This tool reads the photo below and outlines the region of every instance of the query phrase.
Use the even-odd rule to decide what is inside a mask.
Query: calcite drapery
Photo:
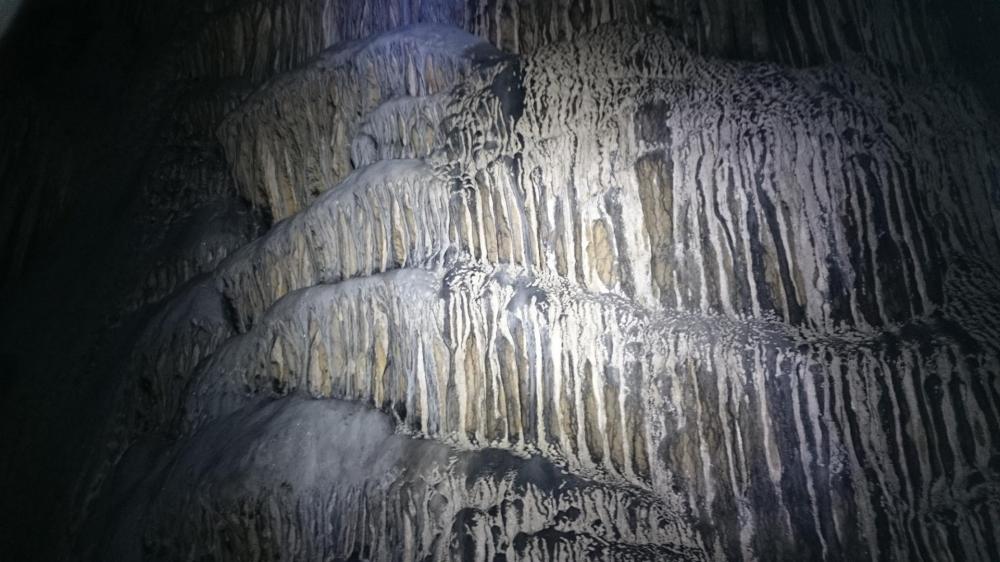
[[[997,345],[1000,170],[995,119],[971,88],[937,74],[948,54],[921,3],[888,2],[876,10],[848,1],[764,11],[757,3],[681,2],[250,2],[210,2],[158,68],[180,83],[171,119],[140,181],[144,210],[134,247],[152,271],[123,295],[120,310],[136,328],[121,354],[109,409],[74,491],[70,538],[76,557],[103,559],[586,559],[991,559],[996,557],[1000,352]],[[848,60],[852,63],[796,70],[773,61],[802,65]],[[770,63],[733,62],[703,54],[771,59]],[[734,26],[742,10],[766,26]],[[63,171],[37,173],[41,186]],[[886,20],[895,33],[872,34]]]
[[[591,482],[589,491],[622,486],[646,495],[682,529],[685,556],[729,559],[862,556],[902,558],[970,546],[964,555],[981,558],[994,517],[990,508],[998,401],[996,344],[973,326],[967,300],[990,303],[998,236],[989,201],[995,185],[994,131],[977,129],[941,108],[977,103],[960,88],[916,87],[904,93],[894,83],[849,67],[798,71],[700,58],[660,30],[614,25],[514,60],[431,25],[393,33],[381,45],[441,34],[453,60],[469,60],[460,74],[426,62],[427,75],[446,76],[449,87],[401,87],[375,99],[334,144],[340,163],[311,151],[309,127],[331,86],[312,71],[291,73],[268,83],[219,130],[227,147],[248,141],[240,121],[255,129],[253,142],[279,152],[289,171],[317,169],[334,175],[320,183],[292,176],[275,184],[272,167],[252,164],[268,152],[227,150],[241,186],[267,185],[257,203],[288,219],[223,262],[212,275],[241,334],[216,350],[191,375],[178,431],[199,436],[229,416],[250,416],[263,398],[302,394],[360,402],[383,410],[405,433],[473,451],[497,448],[546,458]],[[474,551],[533,556],[525,541],[496,533],[464,537]],[[284,507],[257,516],[288,529],[314,524],[345,504],[322,504],[296,523]],[[373,559],[394,558],[392,540],[338,533]],[[154,531],[149,540],[185,541],[204,531],[185,523]],[[414,48],[398,59],[391,48],[378,55],[401,81]],[[438,525],[425,502],[405,528]],[[442,551],[425,536],[408,545],[416,557]],[[622,542],[621,556],[657,557],[661,551],[631,551]],[[429,115],[441,122],[438,129],[413,125]],[[300,195],[307,185],[323,186],[314,200]],[[565,557],[585,543],[565,538]],[[267,549],[298,548],[279,540]],[[947,525],[931,514],[951,512]],[[584,509],[583,520],[603,518]]]

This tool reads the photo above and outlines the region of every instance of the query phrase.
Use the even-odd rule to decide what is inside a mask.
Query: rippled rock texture
[[[120,300],[137,327],[117,363],[118,383],[74,489],[66,543],[76,558],[127,560],[994,560],[1000,552],[1000,256],[1000,128],[976,89],[938,76],[943,39],[921,31],[929,15],[887,3],[886,14],[841,1],[777,16],[748,1],[693,10],[684,2],[320,2],[249,0],[205,4],[202,23],[159,69],[182,80],[171,125],[143,174],[140,247],[148,274]],[[896,36],[875,34],[873,26],[900,13]],[[744,30],[736,23],[742,13],[768,23]],[[734,55],[780,62],[739,62],[706,55]]]

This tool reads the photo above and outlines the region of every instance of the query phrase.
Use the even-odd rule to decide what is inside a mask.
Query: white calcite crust
[[[1000,395],[997,172],[1000,165],[995,123],[964,87],[917,80],[903,84],[856,65],[802,69],[703,58],[661,29],[613,24],[512,57],[456,29],[420,24],[323,52],[309,63],[269,80],[226,117],[217,132],[240,193],[276,221],[266,233],[227,256],[203,278],[180,292],[140,341],[134,362],[151,391],[148,428],[175,436],[144,482],[153,498],[141,521],[120,528],[109,548],[135,553],[134,536],[163,559],[222,552],[222,558],[376,559],[638,559],[735,560],[953,557],[989,560],[988,535],[995,529]],[[214,314],[190,327],[171,314],[194,302]],[[552,473],[545,485],[516,483],[539,466]],[[117,431],[120,447],[143,442],[142,431]]]

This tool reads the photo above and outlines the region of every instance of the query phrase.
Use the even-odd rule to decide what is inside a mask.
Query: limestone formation
[[[637,0],[628,2],[236,0],[198,3],[201,14],[159,68],[177,82],[172,120],[143,170],[131,251],[146,274],[115,305],[133,331],[118,354],[111,400],[71,489],[67,531],[58,546],[80,560],[993,560],[1000,551],[1000,225],[1000,130],[995,114],[976,88],[944,72],[948,41],[923,2],[807,2],[782,10],[756,2]]]
[[[104,555],[115,559],[148,558],[168,560],[219,554],[262,559],[290,558],[303,560],[360,558],[375,560],[538,558],[586,559],[596,556],[624,560],[646,560],[666,557],[679,560],[706,560],[699,536],[684,513],[680,497],[670,502],[651,500],[642,491],[623,487],[609,488],[571,475],[539,457],[523,459],[497,449],[471,454],[456,453],[441,445],[394,434],[391,420],[355,404],[288,398],[254,405],[213,423],[191,439],[176,443],[180,454],[171,464],[150,463],[143,445],[121,462],[121,470],[140,475],[128,504],[133,506]],[[146,529],[134,523],[145,520],[157,522]],[[284,467],[288,458],[302,459],[291,467]],[[207,484],[191,488],[192,479]]]
[[[226,120],[245,122],[254,133],[224,124],[222,138],[274,147],[289,170],[319,170],[332,176],[318,183],[295,175],[268,186],[261,204],[295,215],[229,258],[213,274],[242,336],[196,352],[185,397],[154,382],[154,394],[184,403],[176,431],[197,437],[266,398],[300,394],[358,402],[385,411],[401,432],[460,450],[538,455],[600,485],[640,490],[657,508],[688,521],[710,522],[685,549],[690,556],[728,559],[802,556],[837,559],[850,553],[898,559],[955,549],[948,536],[984,537],[995,520],[989,511],[955,511],[975,496],[990,497],[998,404],[996,342],[962,326],[961,302],[997,256],[997,227],[987,207],[961,203],[961,197],[988,201],[997,159],[990,130],[978,130],[941,111],[942,102],[974,104],[960,88],[899,93],[890,82],[847,68],[796,71],[763,65],[735,65],[697,56],[659,30],[610,26],[518,61],[496,55],[479,60],[474,75],[445,72],[452,87],[406,86],[407,55],[353,46],[345,57],[372,52],[397,94],[376,96],[335,142],[310,142],[313,111],[323,100],[299,91],[337,92],[321,73],[279,77]],[[291,524],[277,513],[300,512],[298,525],[319,525],[326,509],[345,510],[338,492],[303,512],[272,497],[268,525]],[[401,541],[422,552],[438,549],[416,539],[342,531],[341,541],[379,559],[382,540]],[[268,184],[257,152],[226,151],[248,185]],[[197,544],[214,544],[193,519],[166,525]],[[465,539],[478,552],[526,543],[495,535]],[[438,27],[418,27],[378,40],[386,45],[443,33]],[[427,535],[442,515],[423,512],[402,527]],[[257,550],[318,549],[309,535]],[[191,344],[180,340],[158,351],[163,358],[182,356]],[[440,44],[466,54],[475,42],[450,38]],[[312,202],[301,190],[315,183],[329,186]],[[947,526],[926,517],[942,509],[954,514]],[[622,557],[656,555],[618,543]],[[437,131],[412,124],[422,118],[442,123]],[[957,192],[947,182],[959,172],[965,180]],[[338,149],[340,163],[313,150]],[[573,540],[565,554],[590,543]]]
[[[436,95],[447,91],[476,67],[500,54],[468,35],[448,27],[416,27],[407,31],[390,33],[372,40],[345,45],[326,52],[304,69],[274,79],[227,117],[218,132],[244,197],[267,210],[275,221],[293,215],[308,205],[316,196],[337,184],[358,164],[373,160],[377,151],[401,158],[426,156],[432,148],[440,109],[434,107],[444,102]],[[344,84],[354,85],[348,90],[340,86]]]

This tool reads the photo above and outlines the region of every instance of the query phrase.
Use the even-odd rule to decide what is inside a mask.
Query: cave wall
[[[5,516],[4,547],[26,559],[534,559],[709,560],[840,559],[989,560],[997,557],[1000,408],[1000,271],[1000,143],[989,87],[962,79],[953,36],[956,20],[932,2],[536,2],[265,1],[184,2],[151,9],[107,3],[99,14],[128,32],[88,44],[73,68],[82,85],[111,81],[120,89],[73,104],[28,95],[56,83],[56,76],[35,75],[22,89],[7,87],[2,153],[4,258],[9,285],[0,358],[17,367],[5,394],[6,422],[19,436],[3,440],[4,482],[19,487]],[[110,71],[89,75],[100,57],[126,44],[137,51]]]
[[[700,54],[747,60],[766,60],[799,67],[850,61],[873,65],[884,76],[908,73],[927,75],[950,74],[953,66],[995,99],[1000,92],[995,74],[1000,50],[990,38],[991,22],[1000,21],[1000,10],[985,0],[969,0],[957,11],[932,0],[848,1],[803,3],[754,0],[727,1],[657,0],[546,2],[535,0],[368,0],[353,2],[338,0],[206,0],[138,4],[106,0],[60,5],[57,0],[34,0],[19,12],[24,23],[4,38],[10,52],[24,51],[29,56],[7,56],[6,66],[35,67],[50,65],[97,74],[105,71],[101,62],[123,58],[94,47],[95,37],[125,33],[133,37],[101,48],[153,53],[164,66],[151,81],[179,79],[176,84],[202,90],[177,111],[188,111],[192,105],[224,114],[252,91],[252,86],[275,74],[298,67],[331,45],[366,38],[414,23],[444,23],[460,27],[510,53],[527,53],[610,22],[650,24],[670,30],[672,35]],[[24,153],[17,161],[58,162],[54,169],[30,171],[31,164],[0,168],[6,186],[4,228],[0,235],[0,270],[6,282],[22,278],[29,256],[41,253],[60,235],[53,233],[75,202],[74,195],[61,192],[59,187],[74,183],[69,174],[86,174],[80,163],[93,157],[86,149],[54,158],[45,155],[52,147],[81,145],[82,131],[68,137],[62,122],[79,120],[77,114],[53,119],[51,112],[62,100],[37,105],[37,99],[59,89],[57,83],[23,84],[23,70],[6,70],[10,81],[23,87],[1,88],[10,154]],[[75,78],[82,91],[113,87],[107,84],[125,77],[95,79]],[[46,33],[19,32],[46,24]],[[210,79],[222,81],[213,86],[193,85]],[[214,128],[218,121],[207,119],[204,126]],[[79,129],[92,130],[100,125],[86,124]]]

